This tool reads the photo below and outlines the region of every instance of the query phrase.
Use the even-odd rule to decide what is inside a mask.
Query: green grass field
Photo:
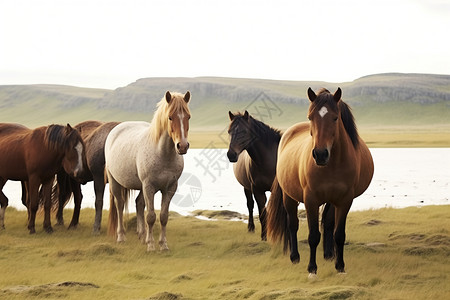
[[[168,225],[168,240],[171,251],[149,253],[137,239],[133,217],[129,216],[127,242],[119,245],[110,237],[103,234],[108,213],[104,211],[103,233],[99,236],[92,236],[91,230],[94,214],[93,209],[83,209],[81,215],[81,223],[78,229],[69,231],[62,227],[55,227],[55,232],[49,236],[42,229],[42,216],[37,218],[37,234],[29,236],[26,226],[26,212],[8,208],[6,212],[6,229],[0,231],[0,264],[2,272],[0,279],[0,299],[286,299],[450,299],[449,277],[450,271],[450,205],[399,209],[383,209],[349,213],[347,235],[348,244],[345,248],[346,275],[337,275],[333,263],[322,260],[322,249],[318,251],[318,279],[310,280],[306,271],[309,249],[306,240],[308,230],[305,219],[300,219],[299,242],[301,261],[298,265],[292,265],[288,256],[283,255],[281,247],[260,241],[258,233],[252,234],[246,233],[246,224],[228,220],[205,221],[172,213]],[[67,221],[71,216],[72,210],[67,210],[64,215]]]

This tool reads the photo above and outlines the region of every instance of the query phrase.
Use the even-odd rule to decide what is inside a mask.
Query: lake
[[[387,207],[401,208],[410,206],[439,205],[449,204],[450,184],[450,148],[370,148],[374,160],[375,170],[373,179],[369,187],[364,194],[354,200],[351,210],[363,210]],[[226,156],[227,149],[209,148],[205,149],[190,149],[185,156],[185,166],[183,174],[179,181],[178,190],[171,202],[170,210],[185,214],[198,210],[230,210],[244,214],[248,214],[245,197],[242,188],[235,179],[232,167]],[[18,209],[25,209],[21,202],[21,192],[20,183],[8,181],[3,190],[9,200],[9,205]],[[83,196],[82,208],[93,207],[95,199],[92,182],[82,186]],[[109,192],[107,187],[105,192],[104,209],[109,209]],[[158,210],[160,206],[160,192],[155,197],[155,206]],[[135,212],[134,200],[129,202],[129,212]],[[66,206],[73,209],[73,200]],[[304,208],[302,203],[300,209]]]

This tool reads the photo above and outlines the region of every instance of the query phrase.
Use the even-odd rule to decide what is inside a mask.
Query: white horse
[[[168,250],[166,235],[166,227],[168,220],[168,212],[170,202],[177,189],[178,180],[183,170],[184,162],[182,155],[187,153],[189,147],[188,136],[190,113],[188,106],[190,95],[189,91],[184,94],[167,92],[158,105],[151,123],[143,122],[123,122],[112,129],[107,138],[105,146],[105,157],[106,161],[105,170],[110,186],[110,205],[109,232],[117,236],[117,242],[125,241],[125,231],[123,221],[123,209],[129,198],[129,190],[141,190],[136,200],[137,224],[137,233],[141,240],[146,234],[147,251],[155,251],[155,242],[153,236],[153,226],[156,220],[156,215],[154,209],[154,194],[160,190],[162,194],[160,218],[161,230],[159,240],[160,250]],[[144,225],[144,211],[147,206],[147,229]]]

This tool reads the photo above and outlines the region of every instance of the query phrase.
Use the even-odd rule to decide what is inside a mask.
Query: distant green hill
[[[366,76],[351,82],[338,83],[227,78],[210,77],[188,78],[145,78],[115,90],[93,89],[54,85],[18,85],[0,86],[0,117],[2,122],[17,122],[32,127],[54,123],[69,123],[73,124],[89,119],[108,120],[143,120],[150,121],[156,104],[167,90],[182,92],[190,90],[193,98],[190,105],[192,112],[191,131],[222,132],[229,124],[227,111],[242,111],[246,109],[255,117],[275,127],[283,129],[298,121],[306,121],[306,113],[309,103],[306,94],[307,88],[311,87],[315,90],[324,87],[333,92],[340,86],[343,91],[343,98],[352,108],[360,129],[396,129],[403,128],[407,131],[412,128],[416,130],[422,127],[446,132],[450,131],[450,75],[414,74],[391,73]]]

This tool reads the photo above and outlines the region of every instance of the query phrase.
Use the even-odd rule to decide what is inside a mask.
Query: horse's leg
[[[103,201],[105,186],[105,182],[104,175],[98,176],[93,175],[94,188],[95,194],[95,218],[93,228],[93,233],[97,235],[100,233],[101,224],[102,218],[103,205]]]
[[[28,228],[30,234],[34,234],[36,232],[35,229],[35,221],[36,213],[38,209],[39,201],[39,190],[40,182],[37,178],[33,177],[31,177],[30,179],[29,177],[28,188],[28,198],[29,202],[27,203],[28,213],[28,224],[27,228]]]
[[[2,190],[6,182],[6,180],[2,178],[0,178],[0,207],[1,205],[0,212],[0,229],[4,229],[5,228],[4,224],[4,220],[6,208],[8,205],[8,199]],[[22,185],[23,187],[23,183],[22,181]],[[23,196],[22,194],[22,198],[23,200]]]
[[[254,203],[251,191],[245,188],[244,187],[244,191],[247,201],[247,205],[249,213],[248,224],[248,232],[254,232],[255,230],[255,228],[253,214]]]
[[[288,196],[287,194],[283,193],[283,201],[285,209],[287,213],[287,219],[289,231],[289,238],[291,251],[290,258],[291,262],[295,264],[300,261],[300,256],[298,250],[297,232],[299,227],[299,222],[297,214],[298,210],[298,202]]]
[[[259,217],[261,225],[261,240],[265,241],[267,240],[266,231],[266,215],[265,206],[267,199],[265,193],[265,191],[262,191],[257,189],[253,189],[253,191],[257,205],[258,205]]]
[[[72,179],[73,178],[69,179],[72,192],[73,192],[74,198],[74,210],[72,219],[68,229],[76,229],[77,226],[79,222],[79,218],[81,207],[82,199],[83,197],[81,189],[81,184]]]
[[[42,187],[43,194],[44,200],[44,221],[43,225],[44,229],[47,233],[52,233],[53,229],[51,225],[51,218],[50,213],[52,204],[51,199],[53,180],[49,180],[49,181],[43,184]]]
[[[349,201],[349,204],[340,206],[335,208],[336,212],[335,211],[335,216],[336,220],[334,237],[335,241],[336,249],[336,261],[335,266],[336,270],[340,273],[345,273],[345,266],[343,258],[344,250],[344,245],[346,237],[345,231],[347,215],[350,209],[352,201]]]
[[[143,189],[142,191],[144,196],[145,202],[147,209],[147,214],[146,219],[148,228],[147,231],[146,241],[147,245],[147,251],[154,251],[155,249],[155,243],[153,235],[153,227],[156,220],[156,214],[154,210],[154,196],[155,192],[156,192],[152,186],[148,184],[146,185],[143,184]]]
[[[170,185],[167,191],[162,192],[162,197],[160,217],[161,230],[159,240],[160,250],[162,251],[169,250],[167,243],[166,234],[166,229],[168,221],[169,215],[169,208],[170,202],[177,189],[177,181],[176,181],[171,185]]]
[[[146,233],[145,224],[144,214],[145,208],[145,203],[144,196],[142,191],[141,190],[135,200],[136,206],[136,207],[137,229],[136,229],[138,237],[144,244],[145,242]]]
[[[334,234],[335,220],[335,210],[333,204],[327,203],[323,211],[322,215],[323,237],[323,242],[324,258],[329,261],[335,257]]]
[[[113,176],[108,175],[108,179],[110,186],[110,192],[113,196],[117,214],[117,242],[125,242],[126,240],[124,223],[123,222],[123,213],[125,202],[126,199],[123,198],[124,194],[125,193],[122,193],[123,188],[121,186],[113,177]]]
[[[310,247],[310,260],[307,269],[311,276],[317,275],[316,253],[317,247],[320,241],[321,235],[319,229],[319,205],[317,205],[317,202],[310,198],[306,198],[305,201],[305,205],[309,230],[308,242]]]
[[[27,185],[27,181],[21,181],[22,196],[21,201],[22,199],[22,203],[26,208],[27,206],[27,202],[28,202],[27,198],[28,196]],[[6,181],[4,182],[2,186],[6,183]]]

